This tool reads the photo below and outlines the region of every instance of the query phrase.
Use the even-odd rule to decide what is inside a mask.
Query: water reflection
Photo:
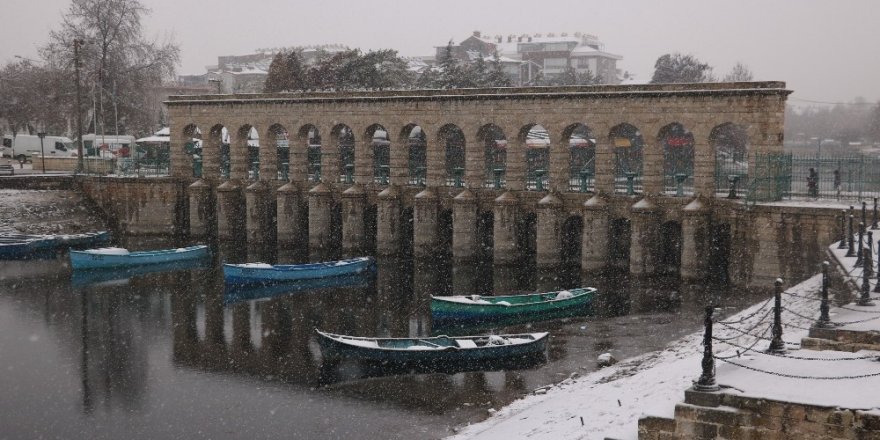
[[[376,438],[395,432],[397,437],[440,437],[450,434],[450,427],[483,417],[487,408],[502,405],[533,389],[568,377],[572,372],[592,369],[597,355],[611,350],[618,359],[663,347],[670,339],[699,328],[702,307],[708,300],[737,305],[755,301],[742,293],[682,284],[674,279],[630,280],[619,272],[586,277],[575,271],[541,272],[492,267],[485,264],[453,265],[445,260],[417,263],[400,259],[378,259],[376,279],[318,287],[252,291],[231,297],[223,282],[220,262],[275,261],[279,263],[303,262],[309,257],[293,252],[267,254],[220,244],[210,265],[164,273],[126,274],[125,283],[71,283],[71,274],[62,260],[54,260],[55,276],[39,278],[10,275],[0,280],[0,340],[1,363],[7,372],[0,381],[4,390],[16,387],[30,399],[51,395],[56,402],[77,401],[76,407],[37,405],[22,417],[36,421],[49,417],[86,434],[73,437],[108,436],[79,417],[104,415],[123,422],[162,411],[167,420],[155,424],[209,424],[232,386],[235,398],[260,415],[275,410],[280,403],[266,400],[265,389],[270,387],[294,409],[283,424],[253,416],[263,424],[258,428],[277,437],[288,433],[290,420],[317,433],[325,432],[295,402],[321,401],[321,412],[344,411],[358,421],[379,410],[391,408],[395,416],[383,418],[385,425],[370,426],[339,420],[333,433],[350,438]],[[314,328],[360,336],[398,337],[432,335],[429,295],[506,293],[537,290],[546,291],[593,285],[601,288],[594,300],[596,315],[491,329],[501,333],[551,331],[546,364],[507,366],[503,371],[414,374],[410,371],[384,371],[351,364],[337,365],[329,372],[319,353]],[[18,426],[9,414],[17,403],[10,398],[0,400],[0,426]],[[166,248],[168,243],[124,242],[131,249]],[[46,436],[66,436],[61,428],[42,427]],[[181,393],[205,397],[179,402]],[[143,439],[163,433],[145,428]],[[27,355],[36,346],[42,353],[39,357]],[[46,353],[52,353],[58,362],[45,362]],[[213,437],[236,437],[219,431]]]

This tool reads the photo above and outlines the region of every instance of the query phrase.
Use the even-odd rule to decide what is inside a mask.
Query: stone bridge
[[[727,198],[727,172],[716,172],[719,161],[754,170],[754,152],[777,152],[782,150],[784,105],[789,92],[782,81],[669,85],[544,87],[535,88],[182,96],[169,97],[172,181],[189,183],[185,202],[177,203],[179,224],[193,236],[215,235],[222,240],[247,240],[247,244],[277,243],[280,248],[307,247],[315,258],[341,255],[413,253],[418,260],[449,252],[457,262],[490,256],[495,264],[508,265],[533,257],[541,268],[573,263],[588,272],[616,265],[638,275],[673,270],[690,279],[704,278],[713,266],[729,272],[732,280],[751,285],[775,278],[786,238],[813,237],[818,241],[830,241],[832,220],[802,219],[770,208],[761,214]],[[808,243],[793,252],[809,254]]]

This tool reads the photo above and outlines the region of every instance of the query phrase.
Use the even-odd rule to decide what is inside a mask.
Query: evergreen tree
[[[658,58],[655,64],[655,70],[652,78],[651,83],[693,83],[708,82],[715,81],[712,72],[712,68],[691,55],[683,55],[679,53],[665,54]]]
[[[304,90],[308,88],[307,80],[304,67],[299,50],[293,50],[287,54],[284,60],[286,75],[286,84],[287,90]]]
[[[264,85],[263,90],[264,93],[273,93],[287,90],[287,70],[284,61],[284,57],[283,53],[279,52],[273,58],[270,64]]]
[[[500,57],[496,50],[493,59],[490,63],[489,70],[487,77],[487,85],[494,87],[508,87],[512,85],[509,77],[504,72]]]
[[[460,62],[453,56],[452,49],[452,41],[450,40],[443,55],[438,59],[438,64],[440,68],[438,83],[439,88],[449,89],[457,87],[459,83],[459,77],[461,73]]]

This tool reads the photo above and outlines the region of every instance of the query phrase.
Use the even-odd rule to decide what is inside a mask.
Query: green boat
[[[431,301],[432,322],[435,327],[462,325],[493,324],[506,325],[590,314],[591,300],[598,289],[587,287],[551,292],[518,295],[488,296],[473,295],[465,296],[432,296]]]

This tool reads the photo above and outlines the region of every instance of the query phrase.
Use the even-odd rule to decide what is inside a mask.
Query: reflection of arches
[[[623,192],[630,194],[641,192],[641,179],[643,164],[643,154],[644,142],[640,132],[634,125],[623,123],[612,128],[609,133],[609,139],[614,147],[615,157],[615,192]]]
[[[625,218],[618,218],[611,221],[610,225],[609,250],[608,248],[609,265],[615,268],[628,270],[629,266],[631,238],[631,224],[629,219]]]
[[[546,180],[549,167],[549,157],[550,135],[546,129],[542,126],[537,124],[531,124],[521,128],[518,137],[519,142],[525,145],[526,177],[526,183],[525,188],[528,190],[542,190],[546,188]]]
[[[427,149],[426,136],[423,129],[419,126],[415,124],[408,124],[401,132],[399,145],[407,145],[408,167],[408,183],[411,185],[424,185],[427,178]]]
[[[494,229],[494,213],[490,211],[478,213],[477,224],[477,238],[478,252],[481,259],[491,259],[493,254],[494,242]]]
[[[337,168],[339,182],[352,183],[355,166],[355,138],[352,129],[348,126],[344,124],[337,124],[331,131],[331,142],[336,146],[338,154],[337,161]]]
[[[569,125],[563,132],[562,139],[568,143],[570,164],[569,175],[569,190],[573,191],[586,192],[593,191],[593,180],[595,176],[595,166],[596,144],[594,136],[589,128],[585,125],[580,123]]]
[[[297,150],[293,153],[305,152],[305,171],[310,182],[316,182],[320,180],[321,168],[321,139],[319,131],[314,125],[306,124],[299,129],[297,137]]]
[[[493,124],[487,124],[480,128],[477,134],[478,144],[483,144],[486,176],[485,187],[501,188],[505,187],[506,160],[507,158],[507,141],[501,128]]]
[[[387,131],[381,124],[373,124],[366,129],[364,139],[370,139],[370,153],[372,158],[373,182],[385,185],[389,184],[390,174],[390,150],[391,142]]]
[[[269,178],[275,177],[279,180],[289,180],[289,174],[290,154],[289,135],[287,130],[282,124],[273,124],[267,131],[266,137],[267,141],[266,147],[271,149],[274,144],[275,158],[275,164],[276,176],[265,176]]]
[[[729,283],[729,274],[728,270],[731,247],[731,226],[728,224],[716,224],[710,230],[708,260],[708,277],[710,281],[725,283]]]
[[[673,221],[669,221],[661,224],[660,237],[660,245],[658,255],[658,266],[659,272],[664,273],[675,274],[679,273],[681,262],[682,236],[682,229],[680,223]]]
[[[463,179],[465,167],[465,159],[466,143],[463,131],[454,124],[447,124],[440,128],[438,135],[439,145],[443,145],[445,152],[445,158],[446,184],[450,186],[458,184],[463,184]],[[458,174],[458,179],[455,178]]]
[[[561,261],[565,267],[579,266],[581,261],[581,255],[582,249],[581,242],[583,231],[583,219],[579,216],[569,216],[563,223],[561,233]]]
[[[377,239],[377,205],[368,205],[364,211],[364,229],[365,251],[366,255],[376,255]]]
[[[692,133],[679,123],[675,122],[662,127],[658,134],[657,141],[663,147],[664,161],[664,184],[666,192],[677,193],[678,185],[681,185],[682,195],[688,195],[693,194],[694,164],[694,138]]]

